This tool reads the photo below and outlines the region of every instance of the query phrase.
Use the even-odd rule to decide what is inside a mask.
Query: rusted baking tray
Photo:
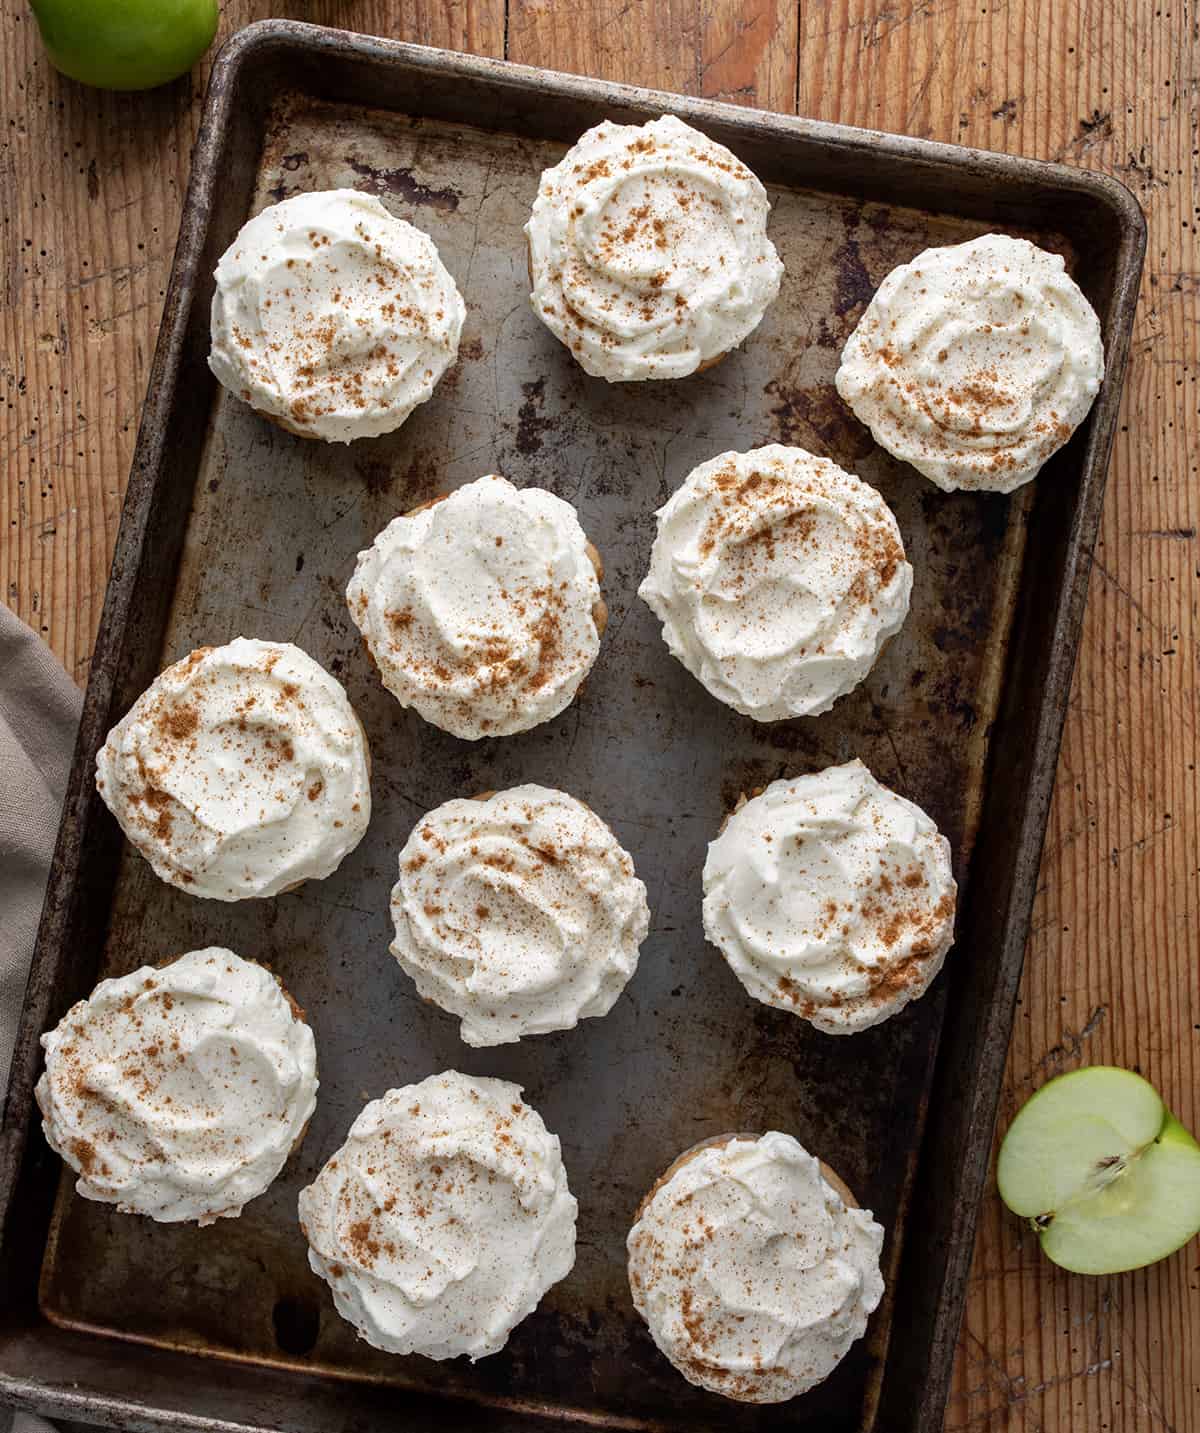
[[[1140,209],[1117,183],[1078,171],[627,88],[284,22],[266,22],[235,37],[213,75],[96,652],[3,1125],[0,1398],[112,1426],[329,1433],[387,1427],[511,1430],[564,1422],[619,1429],[935,1430],[940,1427],[1101,500],[1144,243]],[[100,977],[212,942],[270,962],[310,1013],[320,1053],[322,1092],[305,1144],[272,1189],[240,1217],[205,1228],[155,1225],[76,1198],[37,1130],[31,1092],[40,1064],[36,1038]],[[578,1264],[497,1355],[475,1365],[383,1356],[356,1339],[308,1268],[295,1201],[369,1096],[448,1067],[512,1078],[558,1134],[580,1206]],[[818,718],[760,727],[712,701],[670,656],[635,589],[647,563],[656,509],[698,460],[774,440],[830,455],[877,486],[897,513],[916,575],[911,617],[864,688]],[[371,738],[376,813],[367,838],[333,878],[275,900],[227,906],[174,892],[129,851],[93,790],[93,757],[107,730],[168,660],[241,634],[296,641],[343,680]],[[693,1389],[658,1355],[631,1307],[623,1240],[642,1193],[677,1153],[706,1135],[777,1127],[833,1163],[886,1227],[887,1297],[864,1340],[823,1387],[787,1405],[755,1410]],[[774,240],[788,269],[780,298],[745,348],[708,373],[679,382],[611,387],[585,376],[530,312],[522,230],[542,169],[600,118],[639,121],[669,109],[733,148],[769,185]],[[855,756],[929,810],[953,842],[963,897],[957,946],[931,994],[880,1028],[839,1039],[751,1001],[701,934],[699,875],[706,843],[741,790]],[[525,780],[564,786],[609,819],[648,884],[654,921],[636,978],[607,1018],[487,1052],[461,1045],[454,1020],[423,1004],[389,955],[388,896],[398,850],[418,815],[447,798]],[[606,560],[610,625],[587,689],[559,718],[522,736],[467,745],[404,713],[373,676],[341,597],[356,554],[397,511],[492,470],[572,500]],[[1019,496],[947,495],[876,449],[831,386],[842,343],[883,275],[920,249],[999,227],[1062,251],[1103,321],[1109,376],[1084,427]],[[206,367],[211,270],[250,211],[301,190],[341,185],[364,188],[432,234],[469,305],[459,366],[396,435],[343,448],[290,437],[219,392]]]

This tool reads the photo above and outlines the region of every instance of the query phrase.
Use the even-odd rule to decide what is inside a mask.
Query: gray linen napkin
[[[81,708],[81,695],[45,644],[6,607],[0,604],[0,774],[5,794],[0,806],[0,1016],[0,1092],[6,1087],[9,1065],[65,789]]]
[[[5,606],[0,603],[0,777],[5,795],[0,803],[0,1099],[7,1084],[9,1064],[72,755],[81,704],[80,694],[45,644]],[[49,1424],[36,1417],[0,1409],[0,1429],[12,1433],[54,1433]]]

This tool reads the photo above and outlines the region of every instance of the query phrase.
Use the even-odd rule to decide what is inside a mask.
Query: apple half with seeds
[[[1002,1141],[997,1170],[999,1193],[1010,1210],[1030,1220],[1045,1254],[1057,1265],[1077,1273],[1110,1274],[1143,1267],[1176,1251],[1200,1230],[1200,1146],[1165,1106],[1155,1088],[1139,1075],[1116,1067],[1090,1066],[1059,1076],[1038,1090],[1020,1110]]]

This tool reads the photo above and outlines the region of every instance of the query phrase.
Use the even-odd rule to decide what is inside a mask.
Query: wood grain
[[[596,0],[580,9],[551,0],[510,0],[507,58],[534,65],[792,113],[795,103],[798,12],[791,0],[747,0],[739,5],[712,0]]]
[[[0,596],[48,640],[78,682],[85,682],[174,245],[203,92],[216,45],[190,78],[147,94],[105,95],[62,80],[45,59],[32,15],[19,0],[0,12],[0,105],[0,377],[5,403],[0,419],[4,477],[0,492]],[[505,0],[312,0],[291,7],[296,18],[498,56],[504,49]],[[224,7],[219,40],[246,23],[281,12],[267,0],[234,0]]]
[[[264,0],[226,0],[221,31],[276,13],[749,104],[1076,163],[1117,174],[1140,196],[1152,232],[1124,407],[1068,721],[1002,1109],[1001,1126],[1030,1091],[1052,1074],[1082,1063],[1113,1062],[1143,1070],[1190,1127],[1200,1126],[1200,841],[1195,728],[1200,679],[1200,403],[1200,252],[1197,248],[1200,17],[1195,0],[783,0],[526,0],[389,4],[382,0],[322,0],[269,7]],[[0,414],[0,579],[5,600],[44,634],[80,682],[86,672],[167,273],[206,70],[155,95],[104,97],[62,82],[47,66],[28,13],[14,0],[0,14],[0,235],[0,371],[6,404]],[[1032,1433],[1194,1429],[1200,1422],[1200,1254],[1195,1244],[1150,1271],[1108,1279],[1069,1278],[1052,1269],[990,1191],[985,1204],[947,1430],[1008,1429]]]
[[[1086,1063],[1117,1063],[1146,1073],[1189,1128],[1200,1126],[1200,918],[1196,714],[1200,686],[1198,412],[1200,357],[1200,255],[1196,239],[1200,65],[1196,6],[1150,3],[875,3],[802,6],[798,100],[802,113],[1084,165],[1113,173],[1133,189],[1148,213],[1150,239],[1131,362],[1067,724],[1000,1118],[1001,1130],[1031,1091],[1053,1074]],[[1071,1277],[1048,1266],[1032,1237],[1004,1212],[992,1186],[982,1216],[947,1429],[1079,1430],[1188,1429],[1200,1426],[1200,1258],[1196,1243],[1151,1270],[1103,1280]]]

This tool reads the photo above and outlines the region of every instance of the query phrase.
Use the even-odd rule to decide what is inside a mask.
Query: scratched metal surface
[[[879,1029],[840,1040],[751,1001],[701,934],[699,876],[706,844],[741,790],[860,755],[880,778],[925,806],[952,840],[966,900],[986,752],[1024,544],[1028,499],[944,494],[876,449],[831,387],[839,350],[870,294],[889,269],[927,244],[963,240],[986,226],[809,191],[773,190],[772,233],[788,271],[779,300],[746,346],[707,374],[678,383],[612,387],[586,377],[529,310],[522,229],[542,168],[561,157],[560,144],[294,98],[278,110],[261,162],[256,207],[302,190],[347,185],[369,190],[431,234],[468,302],[460,363],[397,435],[345,449],[290,437],[222,394],[211,418],[160,665],[240,634],[295,641],[343,680],[372,742],[375,815],[366,839],[334,877],[273,901],[224,906],[171,891],[127,850],[121,860],[102,972],[111,975],[195,946],[219,942],[272,965],[311,1017],[323,1088],[305,1143],[273,1187],[238,1219],[200,1230],[131,1219],[77,1199],[63,1182],[42,1281],[42,1307],[55,1323],[224,1356],[613,1419],[616,1426],[838,1429],[864,1424],[888,1333],[889,1300],[875,1317],[871,1334],[817,1392],[779,1409],[745,1409],[690,1388],[656,1352],[633,1310],[625,1279],[624,1236],[642,1193],[677,1153],[703,1137],[735,1129],[786,1129],[837,1169],[887,1227],[886,1269],[895,1268],[944,1004],[943,986]],[[557,1134],[580,1206],[578,1264],[499,1354],[474,1366],[383,1356],[356,1339],[307,1265],[294,1202],[369,1097],[448,1066],[515,1079]],[[876,485],[895,510],[916,572],[911,616],[864,687],[823,717],[761,727],[719,706],[668,655],[651,614],[635,597],[654,533],[654,511],[695,464],[726,448],[792,442],[829,455]],[[450,797],[527,780],[565,787],[608,818],[648,885],[654,920],[636,978],[607,1018],[489,1052],[464,1047],[452,1019],[423,1004],[389,955],[388,895],[398,850],[422,812]],[[604,557],[610,622],[598,663],[578,700],[557,719],[523,736],[471,745],[445,735],[400,709],[373,675],[341,596],[358,552],[398,511],[491,470],[569,498]]]

